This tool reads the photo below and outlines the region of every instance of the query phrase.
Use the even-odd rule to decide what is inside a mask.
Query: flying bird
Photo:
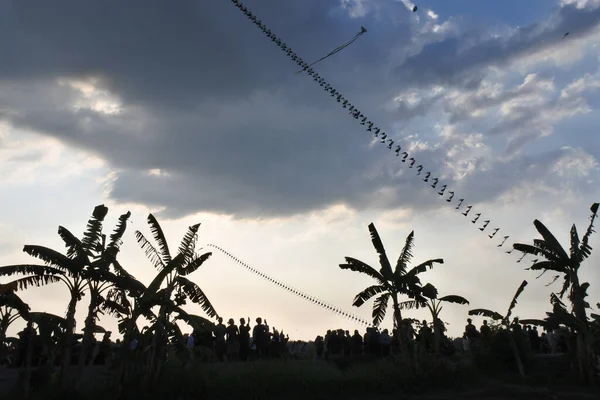
[[[438,195],[442,196],[447,187],[446,183],[445,185],[442,186],[440,192],[438,192]]]
[[[296,72],[295,74],[297,74],[301,73],[309,68],[314,65],[339,52],[350,45],[362,35],[367,32],[367,29],[363,26],[361,26],[361,28],[360,32],[355,35],[355,36],[345,43],[339,46],[330,52],[326,55],[315,61],[310,64],[306,65],[303,69]]]
[[[425,178],[423,180],[424,182],[428,182],[428,180],[431,174],[431,172],[427,172],[425,175]]]
[[[483,226],[479,228],[480,231],[484,231],[489,224],[490,222],[490,220],[486,220],[485,219],[484,224]]]
[[[509,237],[508,234],[506,237],[505,235],[502,241],[497,247],[502,247],[503,245]]]
[[[499,228],[495,228],[492,234],[488,235],[491,240],[496,234],[499,230]]]
[[[461,213],[465,216],[467,216],[470,211],[472,207],[472,205],[471,205],[467,207],[465,212]]]
[[[453,191],[449,191],[450,197],[447,199],[446,200],[447,202],[451,202],[455,194]]]
[[[482,213],[478,213],[474,216],[476,217],[472,220],[472,223],[476,223],[479,218],[480,218],[481,214]]]
[[[434,183],[430,186],[433,188],[436,188],[436,186],[439,180],[438,178],[435,178],[431,181]]]
[[[570,33],[571,32],[566,32],[561,40],[564,40]]]

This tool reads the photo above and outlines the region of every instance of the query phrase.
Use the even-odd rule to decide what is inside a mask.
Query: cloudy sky
[[[411,2],[388,0],[248,0],[246,5],[304,59],[311,62],[353,37],[363,24],[369,31],[343,51],[314,67],[323,77],[437,177],[474,209],[466,218],[434,190],[359,125],[340,105],[307,76],[293,74],[299,68],[229,1],[179,1],[176,5],[161,1],[65,1],[41,2],[9,0],[0,2],[0,264],[33,262],[22,250],[24,243],[64,248],[56,232],[59,224],[81,234],[94,206],[103,203],[110,207],[107,229],[128,209],[132,214],[120,260],[127,269],[145,283],[156,273],[134,240],[135,229],[150,234],[145,219],[150,211],[160,220],[173,247],[178,244],[188,226],[201,221],[200,245],[217,244],[251,265],[318,298],[369,318],[371,302],[359,309],[351,307],[353,295],[371,283],[368,278],[337,268],[347,255],[377,265],[367,228],[370,221],[376,224],[391,259],[396,259],[409,232],[415,230],[415,262],[444,257],[445,264],[423,275],[423,280],[435,284],[441,293],[467,296],[472,306],[504,311],[522,279],[531,281],[516,310],[518,317],[543,317],[548,305],[549,279],[524,270],[531,261],[503,253],[513,241],[530,242],[536,235],[531,221],[538,217],[567,245],[568,231],[573,221],[584,231],[592,202],[600,200],[598,182],[600,143],[596,129],[600,121],[600,0],[417,1],[418,12],[410,12]],[[271,285],[216,251],[202,269],[189,276],[203,288],[221,315],[236,318],[261,316],[296,338],[312,338],[328,328],[356,328],[351,322]],[[57,284],[23,293],[34,309],[64,314],[68,300],[65,288]],[[442,316],[454,336],[462,332],[468,307],[447,305]],[[598,253],[583,267],[584,280],[598,282]],[[497,236],[511,235],[504,248],[486,236],[492,228],[501,228]],[[492,221],[484,234],[471,221],[475,212]],[[600,302],[600,290],[592,285],[590,301]],[[101,325],[114,330],[115,321],[103,318]],[[421,318],[428,315],[419,310],[406,315]],[[600,237],[593,237],[592,246],[598,248]]]

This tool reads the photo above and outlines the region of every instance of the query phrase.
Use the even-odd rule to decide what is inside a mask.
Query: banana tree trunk
[[[394,325],[397,335],[400,349],[401,353],[404,357],[410,358],[409,349],[409,345],[408,328],[405,329],[403,325],[402,316],[398,301],[397,294],[393,292],[392,296],[393,302],[393,308],[394,316],[393,314]]]
[[[436,356],[440,357],[441,351],[441,326],[439,319],[434,314],[434,320],[433,318],[434,324],[434,347]]]
[[[83,373],[85,367],[85,363],[89,348],[94,334],[93,330],[95,325],[95,315],[98,304],[98,298],[99,294],[95,291],[90,291],[90,302],[88,308],[88,313],[85,320],[84,331],[84,335],[82,339],[81,352],[79,356],[78,364],[77,377],[77,381],[79,382]]]
[[[596,378],[596,370],[593,351],[591,333],[589,329],[585,301],[581,294],[580,286],[578,276],[571,276],[572,285],[570,298],[572,302],[575,317],[585,325],[576,330],[577,340],[577,355],[581,378],[589,385],[594,385]]]
[[[29,331],[28,339],[26,345],[25,365],[22,380],[23,398],[29,398],[31,377],[31,366],[33,350],[34,340],[33,329],[32,327]]]
[[[60,376],[61,385],[63,388],[67,388],[67,386],[71,361],[71,353],[73,341],[75,322],[75,315],[78,298],[78,293],[71,293],[71,299],[68,306],[66,318],[66,328],[63,340],[64,340],[63,347],[63,359],[61,367]]]
[[[90,302],[88,308],[88,313],[86,319],[85,318],[84,335],[82,341],[82,350],[80,355],[78,364],[80,370],[85,366],[85,362],[91,341],[92,343],[93,334],[94,334],[93,330],[95,326],[95,315],[98,304],[98,294],[95,292],[90,292]]]
[[[121,390],[128,376],[132,358],[131,341],[133,340],[136,324],[137,319],[140,314],[138,310],[134,310],[130,318],[126,323],[125,327],[125,331],[121,348],[120,366],[120,370],[119,374],[120,378],[120,390]]]
[[[8,327],[10,323],[10,314],[4,314],[0,320],[0,359],[4,359],[5,353],[4,348],[5,350],[4,342],[6,339],[6,334]]]

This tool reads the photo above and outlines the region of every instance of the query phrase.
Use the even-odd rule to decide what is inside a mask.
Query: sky
[[[198,246],[218,245],[250,265],[313,296],[369,320],[372,302],[352,308],[353,296],[372,283],[369,278],[337,267],[350,255],[378,268],[367,225],[375,223],[392,262],[398,257],[408,233],[415,231],[414,263],[441,257],[446,262],[423,274],[421,280],[435,285],[441,295],[454,294],[468,298],[470,306],[446,305],[441,315],[453,337],[462,334],[469,308],[489,308],[503,313],[523,278],[530,281],[514,312],[520,318],[543,318],[550,309],[549,293],[560,290],[560,281],[547,288],[550,278],[525,269],[532,259],[504,253],[514,241],[529,243],[537,236],[532,221],[540,218],[568,249],[568,231],[574,222],[582,233],[587,227],[590,205],[600,200],[598,185],[600,145],[596,130],[600,120],[600,0],[415,1],[417,13],[408,0],[248,0],[245,4],[293,50],[308,62],[319,58],[367,27],[368,32],[347,48],[315,66],[315,70],[431,172],[474,208],[466,218],[450,204],[361,126],[310,77],[294,73],[299,68],[230,2],[187,0],[174,4],[158,1],[55,1],[51,3],[9,0],[0,3],[0,205],[0,265],[36,262],[21,251],[25,243],[64,249],[56,230],[60,224],[81,235],[95,205],[104,204],[110,208],[104,230],[110,231],[121,213],[132,211],[119,260],[127,270],[147,284],[156,272],[134,239],[136,229],[150,236],[146,218],[150,212],[158,218],[172,247],[176,247],[190,224],[201,223]],[[211,258],[189,278],[199,284],[223,318],[262,317],[294,339],[311,339],[329,329],[365,329],[346,319],[292,295],[253,274],[215,250]],[[65,314],[69,295],[61,283],[21,293],[33,310]],[[591,282],[590,303],[600,302],[599,252],[594,254],[581,269],[583,280]],[[99,325],[116,331],[116,320],[103,316]],[[428,318],[426,310],[406,311],[405,317]],[[81,327],[88,300],[85,296],[77,312]],[[484,234],[477,229],[483,220],[492,220]],[[496,239],[487,238],[492,228],[501,228]],[[503,235],[511,235],[504,247],[496,247]],[[483,214],[478,224],[470,223],[475,212]],[[590,245],[598,249],[600,237],[595,234]],[[188,305],[187,310],[202,315],[200,308]],[[391,311],[382,326],[391,328]]]

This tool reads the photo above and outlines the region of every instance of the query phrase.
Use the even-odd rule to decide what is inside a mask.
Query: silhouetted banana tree
[[[184,304],[187,299],[200,306],[209,317],[218,317],[217,313],[208,298],[198,285],[185,277],[194,272],[210,257],[213,253],[196,254],[195,249],[199,224],[194,225],[189,228],[181,242],[176,255],[172,257],[168,244],[161,227],[155,217],[150,213],[148,220],[152,234],[158,246],[158,250],[141,232],[136,231],[136,239],[152,263],[159,272],[147,287],[135,280],[129,280],[130,284],[125,289],[135,298],[130,317],[125,321],[124,328],[125,332],[124,347],[126,354],[136,326],[136,322],[141,315],[152,319],[154,315],[152,309],[158,306],[159,310],[154,322],[160,325],[161,329],[165,329],[171,321],[170,315],[174,308]],[[148,368],[150,372],[147,376],[155,376],[160,372],[160,368],[166,355],[166,341],[159,342],[159,339],[166,339],[166,335],[154,335],[151,350],[153,355]]]
[[[599,203],[594,203],[590,209],[592,213],[589,225],[581,241],[574,223],[570,232],[570,248],[569,253],[564,249],[555,237],[541,221],[535,219],[534,224],[542,239],[534,239],[533,245],[518,243],[513,245],[515,249],[529,255],[541,257],[541,260],[537,261],[528,269],[545,271],[554,271],[564,275],[563,287],[559,294],[561,299],[567,291],[575,316],[586,328],[580,330],[577,336],[579,362],[582,367],[581,373],[590,384],[595,380],[595,366],[592,348],[592,338],[587,327],[588,319],[586,310],[589,306],[585,299],[589,283],[580,283],[578,272],[583,261],[590,257],[592,248],[589,244],[590,237],[594,231],[593,224],[597,216]]]
[[[485,309],[474,309],[469,311],[469,315],[483,316],[499,322],[508,330],[508,335],[511,347],[513,351],[519,374],[523,377],[525,376],[524,366],[513,334],[510,330],[511,321],[510,320],[511,314],[517,303],[518,298],[524,290],[528,283],[525,279],[517,290],[509,306],[508,310],[504,316],[498,312]]]
[[[131,213],[127,212],[119,217],[116,228],[110,236],[108,246],[105,242],[106,236],[102,234],[102,226],[98,225],[88,231],[99,236],[92,240],[95,244],[95,249],[87,249],[82,241],[63,231],[64,240],[69,243],[69,250],[74,252],[82,259],[87,260],[84,276],[90,295],[90,301],[83,331],[84,333],[79,361],[79,372],[82,372],[95,329],[97,319],[100,308],[105,299],[105,294],[121,282],[119,271],[113,272],[113,267],[122,242],[122,238],[126,229],[126,225]],[[107,214],[108,210],[105,206],[98,206],[95,211],[95,215]],[[104,218],[92,222],[100,221]]]
[[[457,295],[449,295],[438,298],[430,298],[424,295],[420,295],[414,300],[405,301],[400,303],[400,310],[407,310],[422,307],[427,307],[431,314],[434,328],[434,343],[436,355],[440,355],[441,349],[441,340],[442,328],[439,316],[443,308],[443,303],[450,303],[463,305],[467,305],[470,303],[464,298]]]
[[[61,384],[65,386],[67,379],[67,370],[70,364],[75,322],[76,307],[90,281],[103,279],[98,265],[102,262],[98,255],[101,251],[102,223],[108,211],[105,206],[101,205],[95,208],[89,220],[81,242],[66,228],[59,226],[58,233],[65,244],[67,249],[66,255],[47,247],[35,245],[26,245],[23,250],[28,254],[43,261],[46,265],[15,265],[0,267],[0,276],[9,276],[14,274],[29,275],[12,282],[19,290],[24,289],[31,284],[38,286],[52,282],[62,281],[67,286],[70,296],[69,304],[67,308],[63,349],[63,358],[61,368]]]
[[[3,292],[0,288],[0,344],[6,339],[6,332],[11,324],[20,317],[26,320],[29,313],[30,308],[17,294],[12,291]]]
[[[39,337],[48,357],[47,364],[49,368],[53,368],[55,359],[61,344],[60,339],[65,328],[66,324],[66,320],[59,316],[44,312],[29,312],[27,320],[37,325]]]
[[[373,223],[368,226],[372,242],[379,256],[380,269],[378,270],[359,260],[345,256],[346,264],[339,264],[340,269],[347,269],[367,275],[377,282],[356,295],[352,306],[359,307],[374,296],[378,296],[375,300],[372,311],[373,323],[377,327],[385,317],[389,300],[392,299],[394,316],[394,327],[398,328],[402,321],[402,317],[398,295],[405,295],[413,299],[420,295],[426,295],[430,298],[437,298],[437,290],[430,284],[422,286],[418,275],[437,263],[443,264],[443,259],[434,259],[428,260],[410,269],[408,267],[412,257],[412,249],[414,245],[414,231],[409,234],[393,270],[379,235]],[[400,340],[405,341],[401,334]]]

